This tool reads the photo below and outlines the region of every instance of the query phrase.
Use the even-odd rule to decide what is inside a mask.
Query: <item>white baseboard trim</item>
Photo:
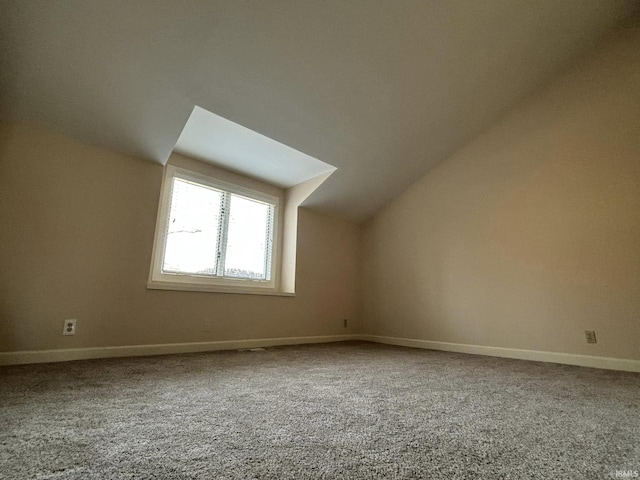
[[[640,360],[625,359],[530,350],[464,344],[374,335],[355,334],[349,335],[310,336],[202,342],[101,347],[5,352],[0,352],[0,366],[7,365],[59,362],[88,359],[143,356],[186,353],[292,345],[335,342],[355,340],[409,347],[536,361],[573,365],[596,368],[636,372],[640,372]]]
[[[358,335],[358,340],[394,345],[418,348],[447,351],[471,354],[537,361],[572,365],[604,369],[634,372],[640,372],[640,360],[635,360],[552,352],[474,345],[404,338],[373,335]]]
[[[5,352],[0,352],[0,365],[10,365],[57,362],[89,359],[159,355],[254,348],[288,345],[338,342],[358,339],[356,335],[329,335],[327,336],[312,336],[238,340],[185,343],[120,346],[63,349]]]

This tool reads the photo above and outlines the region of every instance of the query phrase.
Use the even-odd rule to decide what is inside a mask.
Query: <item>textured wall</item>
[[[74,142],[67,138],[13,125],[3,125],[0,131],[0,351],[169,343],[352,333],[356,325],[356,293],[359,226],[301,208],[298,228],[297,297],[284,297],[150,290],[146,289],[163,168],[158,165]],[[63,321],[66,317],[78,319],[77,334],[71,337],[61,336]],[[342,325],[342,318],[352,319],[351,325],[346,330]]]
[[[640,359],[640,29],[627,29],[504,118],[501,122],[426,175],[366,224],[363,235],[364,248],[363,267],[364,315],[368,333],[449,342]],[[586,345],[584,329],[597,330],[597,345]]]

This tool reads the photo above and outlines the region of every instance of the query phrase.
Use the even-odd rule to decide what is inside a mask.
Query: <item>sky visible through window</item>
[[[223,268],[218,266],[218,240],[223,236],[219,234],[224,225],[222,215],[223,191],[176,178],[174,179],[163,265],[163,272],[204,275],[214,275]],[[267,279],[267,264],[269,225],[271,209],[270,205],[233,194],[226,194],[230,196],[230,210],[224,259],[224,276],[255,279]]]
[[[231,195],[230,213],[225,266],[225,276],[235,276],[266,279],[266,262],[269,215],[270,206],[265,204],[235,195]]]

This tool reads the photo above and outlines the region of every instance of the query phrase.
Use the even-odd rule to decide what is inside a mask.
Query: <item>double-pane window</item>
[[[152,280],[165,281],[221,284],[226,280],[236,285],[242,280],[254,287],[272,283],[275,222],[277,214],[278,198],[211,179],[202,178],[169,166],[172,170],[166,181],[156,248]]]

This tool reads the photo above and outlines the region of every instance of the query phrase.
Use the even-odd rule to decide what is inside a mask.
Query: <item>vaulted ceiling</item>
[[[313,206],[358,220],[368,217],[440,161],[453,153],[594,45],[615,26],[638,14],[638,2],[627,0],[313,0],[180,0],[1,0],[0,118],[65,133],[79,140],[160,163],[167,160],[194,106],[198,106],[339,168],[309,200]]]

